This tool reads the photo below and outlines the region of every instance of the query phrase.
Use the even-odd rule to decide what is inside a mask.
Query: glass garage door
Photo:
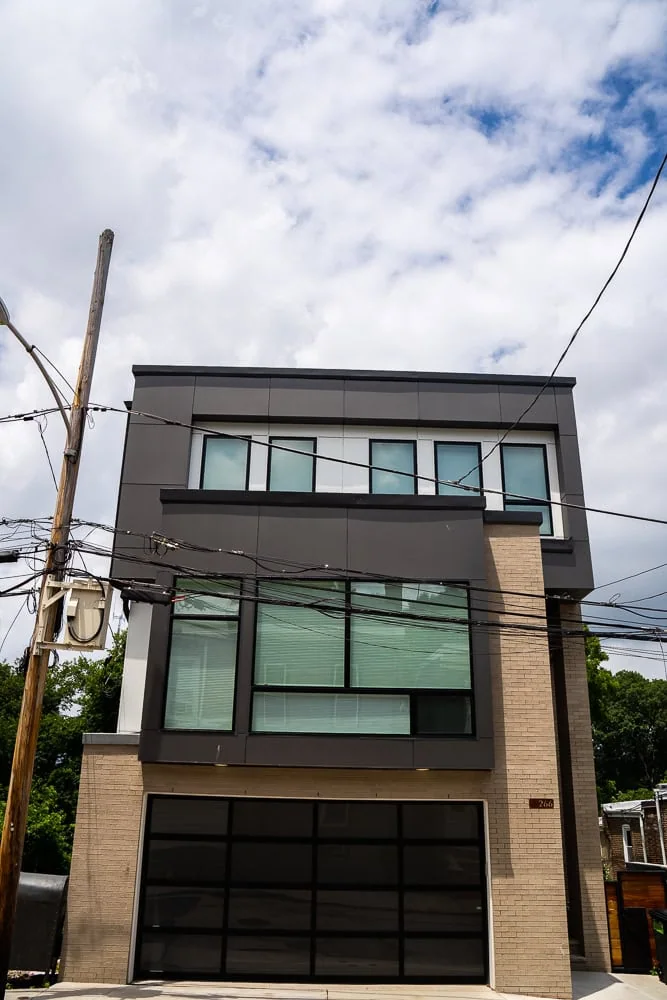
[[[201,798],[156,796],[149,799],[144,853],[135,975],[140,978],[372,981],[424,980],[479,983],[488,981],[482,811],[477,803],[318,801]]]

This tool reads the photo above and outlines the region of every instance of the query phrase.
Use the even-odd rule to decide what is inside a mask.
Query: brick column
[[[60,980],[90,983],[127,983],[128,967],[142,809],[142,777],[136,745],[103,746],[85,745],[84,749],[67,905],[67,914]]]
[[[583,637],[564,637],[563,642],[563,656],[570,749],[574,816],[567,819],[575,823],[583,922],[584,947],[587,969],[609,971],[610,964],[606,910],[601,859],[595,773],[585,656],[585,645]],[[564,628],[580,629],[582,624],[580,607],[577,603],[562,606],[561,619]],[[637,832],[637,841],[641,853],[641,841]]]
[[[557,757],[549,652],[546,633],[506,628],[512,626],[546,624],[544,599],[518,597],[507,593],[487,594],[491,621],[504,627],[491,631],[496,767],[492,775],[489,802],[489,829],[495,961],[495,987],[498,991],[569,998],[572,994],[562,850]],[[518,525],[487,525],[487,585],[495,590],[539,594],[543,592],[542,556],[538,528]],[[554,799],[554,810],[530,810],[530,797]]]

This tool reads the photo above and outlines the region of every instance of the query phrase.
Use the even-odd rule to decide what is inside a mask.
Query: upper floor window
[[[549,492],[546,452],[545,445],[517,444],[503,444],[501,447],[504,502],[505,509],[531,511],[542,513],[542,522],[540,528],[540,535],[553,535],[553,530]],[[514,498],[512,494],[536,499],[536,503]]]
[[[253,691],[252,730],[256,732],[415,735],[471,735],[472,728],[468,593],[466,588],[433,583],[353,582],[332,581],[288,582],[259,583]]]
[[[239,581],[186,580],[177,581],[178,596],[173,606],[164,725],[168,729],[189,729],[232,730],[233,725],[240,587]]]
[[[315,466],[316,438],[271,437],[270,442],[268,465],[268,480],[267,489],[271,491],[304,492],[315,492]]]
[[[417,493],[416,466],[416,441],[370,440],[370,463],[372,467],[370,475],[370,492],[378,494],[413,494]]]
[[[633,861],[632,832],[629,824],[623,824],[622,827],[623,853],[625,862],[628,863]]]
[[[437,493],[441,495],[473,495],[473,490],[462,487],[472,487],[477,494],[481,490],[481,448],[479,443],[457,442],[435,442],[435,462],[437,485]],[[462,486],[452,485],[460,479]]]
[[[250,445],[250,439],[228,438],[208,435],[204,436],[200,488],[216,490],[247,490],[248,486]]]

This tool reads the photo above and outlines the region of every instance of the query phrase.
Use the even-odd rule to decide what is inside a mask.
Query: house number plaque
[[[554,809],[554,798],[529,798],[529,809]]]

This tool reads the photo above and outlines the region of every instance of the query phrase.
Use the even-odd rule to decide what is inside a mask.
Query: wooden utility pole
[[[114,236],[113,231],[105,230],[100,237],[88,322],[71,411],[70,429],[65,447],[49,546],[44,567],[38,612],[32,639],[19,718],[0,848],[0,1000],[4,1000],[9,963],[20,871],[27,823],[27,815],[50,651],[43,644],[55,641],[60,618],[59,605],[57,601],[44,608],[45,584],[48,575],[63,579],[67,556],[70,530],[87,410],[99,336],[107,279]]]

